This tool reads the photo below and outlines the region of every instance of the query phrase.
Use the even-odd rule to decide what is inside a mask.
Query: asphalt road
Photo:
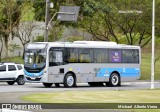
[[[17,85],[16,83],[13,85],[9,85],[6,83],[5,82],[1,83],[0,84],[0,93],[4,93],[5,91],[5,93],[18,92],[36,92],[43,91],[41,92],[54,91],[64,91],[68,90],[66,91],[77,90],[134,90],[145,89],[149,89],[150,87],[150,82],[148,81],[139,81],[135,82],[126,82],[122,83],[120,87],[110,87],[106,86],[102,87],[90,87],[87,83],[83,83],[77,84],[77,87],[69,88],[65,88],[62,84],[60,88],[59,86],[58,88],[53,85],[51,88],[47,88],[45,87],[40,83],[27,83],[24,85]],[[155,88],[160,88],[160,81],[155,81]]]

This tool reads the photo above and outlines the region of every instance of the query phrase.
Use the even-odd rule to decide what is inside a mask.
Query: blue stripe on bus
[[[25,75],[28,76],[34,77],[38,77],[42,75],[43,75],[44,72],[42,71],[38,73],[30,73],[25,70],[24,71]]]
[[[115,71],[118,71],[116,72],[120,73],[121,77],[127,77],[132,76],[133,77],[141,75],[140,74],[140,69],[138,68],[100,68],[96,75],[98,77],[110,77],[111,73]]]

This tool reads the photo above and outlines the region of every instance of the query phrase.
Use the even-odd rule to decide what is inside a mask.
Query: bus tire
[[[8,81],[8,83],[7,81],[8,85],[12,85],[16,82],[14,81]]]
[[[109,81],[109,85],[113,87],[119,86],[121,82],[120,83],[120,78],[119,74],[114,72],[114,73],[111,74]]]
[[[75,87],[76,85],[76,79],[72,73],[67,73],[64,78],[64,87]]]
[[[52,83],[44,83],[42,84],[46,87],[50,87],[54,84]]]
[[[55,83],[55,87],[60,87],[60,84],[59,83]]]
[[[23,76],[19,76],[17,79],[17,84],[20,85],[24,85],[25,83],[24,77]]]

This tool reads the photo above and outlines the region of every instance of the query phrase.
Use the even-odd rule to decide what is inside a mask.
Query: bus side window
[[[53,53],[52,49],[50,49],[49,54],[49,66],[54,66],[53,59]]]
[[[57,48],[51,48],[49,51],[49,66],[55,66],[63,64],[63,54],[61,49]]]
[[[53,56],[54,54],[54,62],[57,62],[62,63],[63,62],[63,58],[62,51],[54,51]]]
[[[122,51],[122,62],[125,63],[139,63],[139,51],[134,49],[125,49],[123,50]]]
[[[93,62],[93,50],[89,49],[79,49],[79,62],[82,63],[89,63]]]
[[[67,48],[67,59],[66,57],[65,62],[66,62],[69,63],[67,62],[72,63],[77,63],[78,61],[78,49],[76,48]]]
[[[73,63],[76,62],[77,62],[76,57],[74,53],[70,53],[70,57],[69,57],[68,61]]]

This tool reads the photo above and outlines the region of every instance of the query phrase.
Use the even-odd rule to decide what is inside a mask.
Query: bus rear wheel
[[[64,78],[64,87],[75,87],[76,85],[76,78],[72,75],[74,74],[69,73],[68,72]]]
[[[113,87],[118,86],[119,86],[121,82],[120,81],[120,77],[118,73],[112,73],[109,80],[109,85]]]
[[[53,83],[44,83],[42,84],[46,87],[51,87]]]

